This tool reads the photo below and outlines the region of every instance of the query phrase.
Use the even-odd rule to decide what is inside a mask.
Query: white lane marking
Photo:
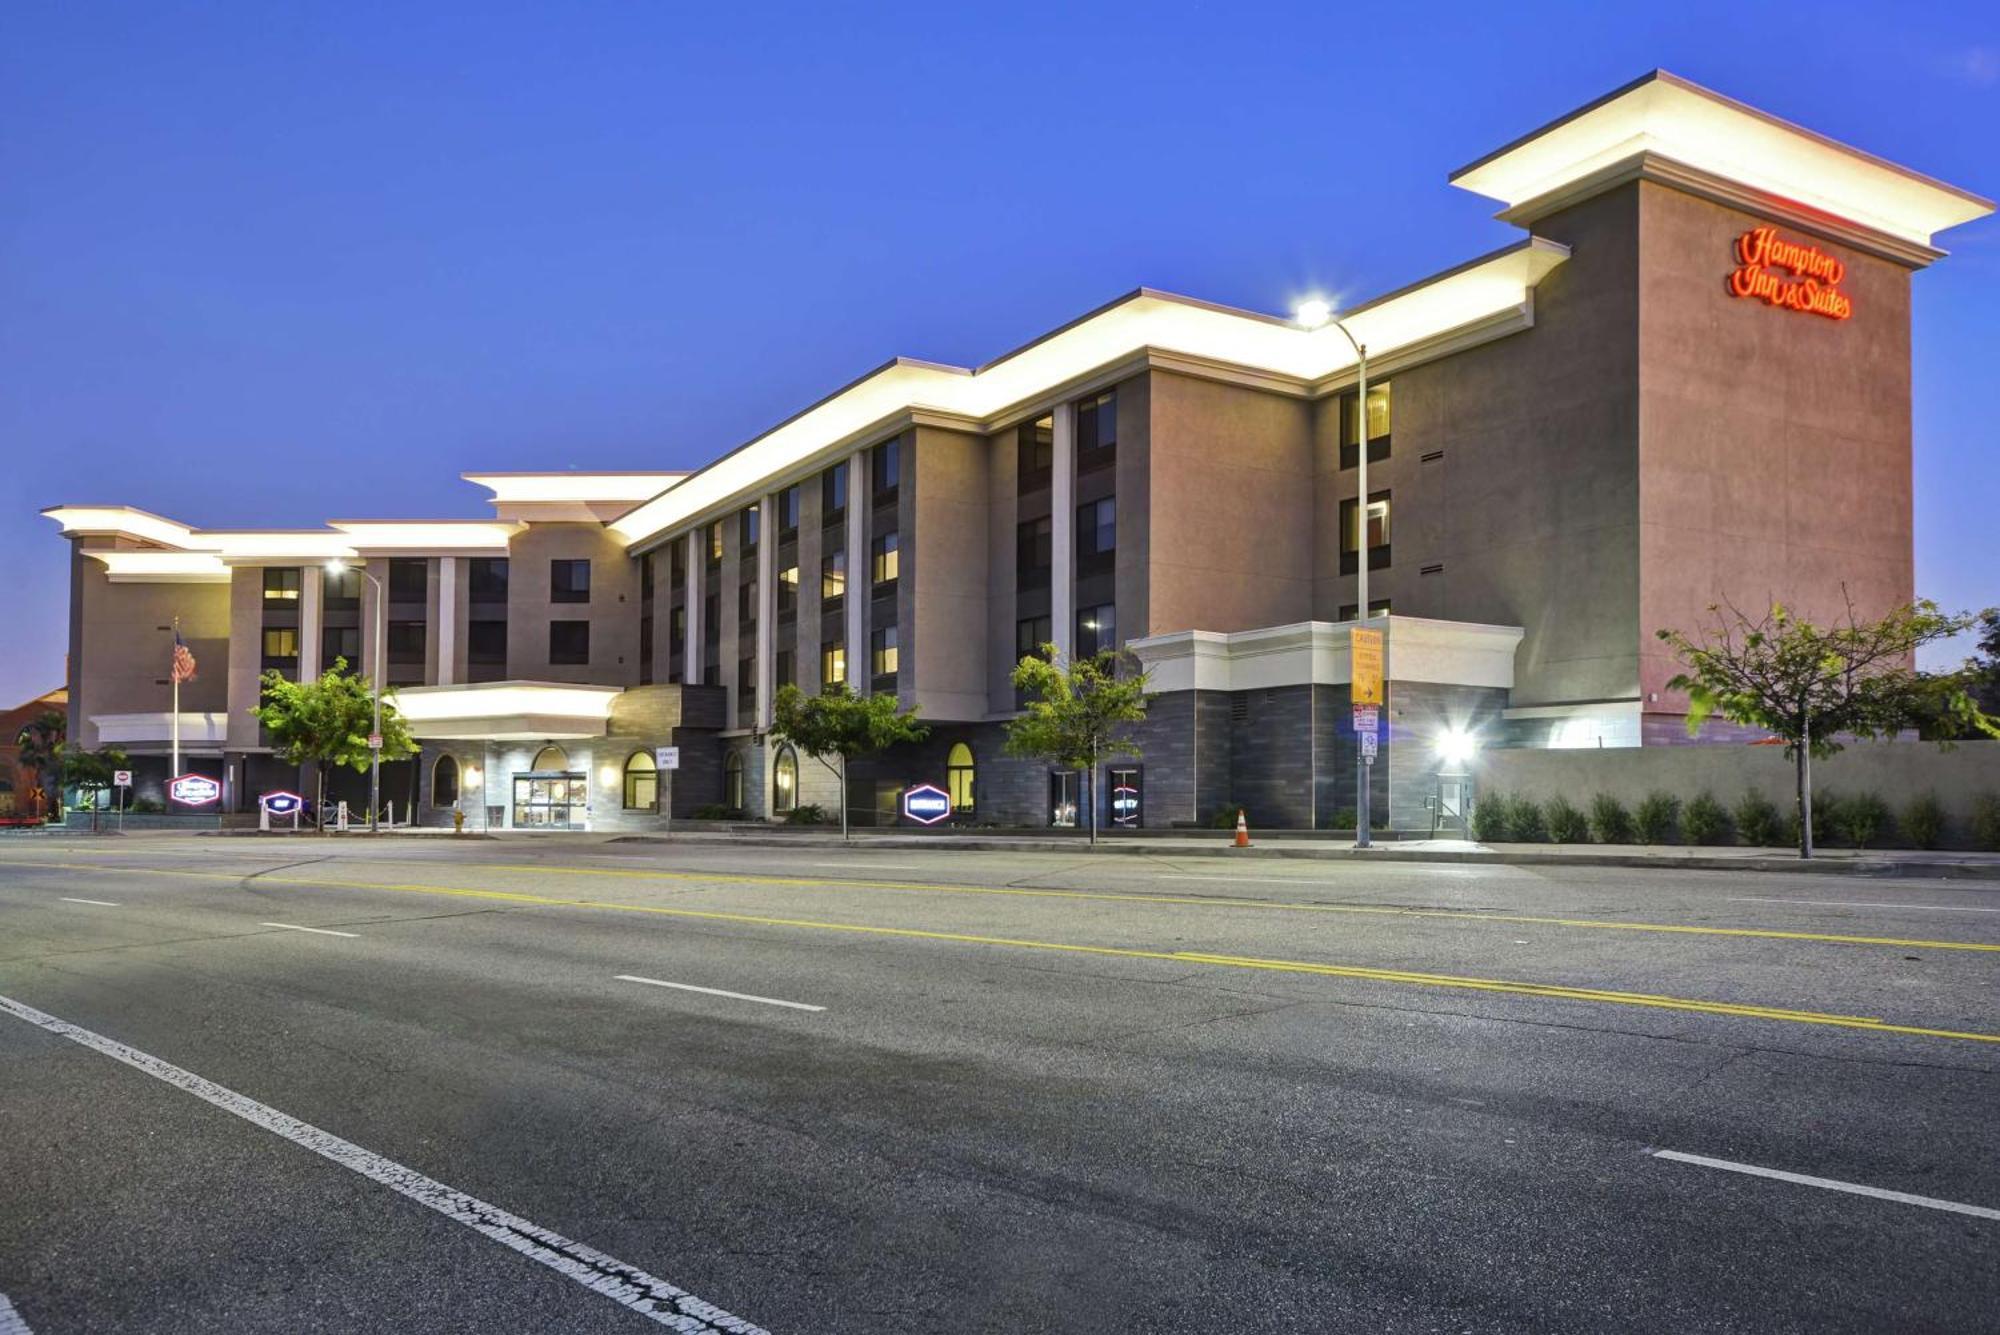
[[[1652,1157],[1907,1204],[2000,1221],[2000,1210],[1885,1189],[1670,1150],[1649,1151]]]
[[[262,922],[261,926],[354,939],[358,939],[358,934],[328,929],[320,929],[290,924],[271,922]]]
[[[98,906],[113,907],[121,906],[117,903],[108,901],[100,901],[92,899],[69,897],[58,897],[66,902]]]
[[[331,1134],[153,1056],[0,995],[0,1010],[168,1083],[242,1119],[293,1142],[452,1219],[683,1335],[729,1332],[733,1335],[770,1335],[760,1327],[728,1313],[670,1283]]]
[[[2000,908],[1951,905],[1927,905],[1884,902],[1827,901],[1787,898],[1729,897],[1731,902],[1746,902],[1776,904],[1789,904],[1859,908],[1881,908],[1938,911],[2000,913]]]
[[[5,1294],[0,1293],[0,1335],[32,1335],[32,1330],[11,1303]]]
[[[616,975],[617,980],[716,996],[813,1012],[824,1012],[826,1007],[742,993],[630,975]]]
[[[834,867],[906,871],[917,870],[910,864],[891,864],[838,861],[817,861],[808,865],[819,867]]]

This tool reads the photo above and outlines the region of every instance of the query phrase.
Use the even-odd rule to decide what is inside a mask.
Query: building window
[[[761,505],[752,505],[744,509],[739,515],[739,556],[746,559],[754,553],[760,540],[761,518]]]
[[[396,558],[388,562],[388,595],[390,603],[425,603],[428,596],[428,562],[420,558],[410,559]]]
[[[467,647],[469,663],[490,664],[505,664],[507,654],[507,623],[503,620],[470,620],[468,624]]]
[[[1079,659],[1092,657],[1102,651],[1116,649],[1117,643],[1115,605],[1108,603],[1078,610],[1076,619],[1075,656]]]
[[[796,614],[798,602],[800,575],[799,567],[793,565],[777,572],[776,599],[776,611],[781,615]]]
[[[1392,387],[1389,382],[1369,386],[1367,421],[1369,440],[1369,462],[1374,463],[1391,458],[1392,400]],[[1349,393],[1340,399],[1340,468],[1344,470],[1358,467],[1359,449],[1355,411],[1356,395]]]
[[[1388,615],[1391,610],[1390,599],[1371,600],[1369,616]],[[1339,609],[1337,621],[1351,621],[1357,619],[1358,604],[1342,604]]]
[[[797,656],[795,651],[786,649],[776,651],[774,655],[774,690],[790,685],[797,686]]]
[[[350,670],[358,670],[360,666],[360,631],[358,627],[335,627],[329,626],[322,629],[322,671],[331,670],[337,661],[344,660]]]
[[[973,751],[967,743],[957,742],[949,748],[946,767],[947,787],[953,812],[971,812],[974,807],[974,782],[975,768]]]
[[[300,598],[301,572],[300,568],[266,568],[263,572],[263,603],[266,608],[287,609],[296,607]]]
[[[898,639],[898,627],[888,626],[874,631],[871,636],[872,660],[872,673],[876,678],[892,677],[897,673],[899,660]]]
[[[874,539],[872,546],[872,578],[874,584],[879,585],[895,582],[899,577],[899,535],[893,531]]]
[[[387,657],[390,661],[399,663],[422,662],[425,656],[426,626],[425,621],[407,620],[392,620],[387,623]]]
[[[641,618],[640,622],[639,667],[641,685],[650,685],[653,681],[655,656],[654,643],[654,618],[649,615]]]
[[[1053,414],[1020,425],[1017,429],[1018,482],[1017,491],[1024,494],[1051,486],[1053,458]]]
[[[797,754],[793,747],[788,745],[778,748],[773,768],[772,810],[774,814],[783,815],[794,811],[798,804],[799,775]]]
[[[1369,568],[1374,570],[1390,566],[1390,492],[1385,490],[1370,494],[1367,510],[1367,540]],[[1340,564],[1341,574],[1354,574],[1358,569],[1356,550],[1358,504],[1353,498],[1340,502],[1341,549]]]
[[[877,500],[886,500],[896,494],[900,481],[900,437],[879,444],[871,453],[873,491]]]
[[[681,588],[685,580],[687,569],[687,551],[685,542],[675,540],[668,545],[668,571],[670,590]]]
[[[744,807],[745,788],[744,765],[741,753],[731,749],[725,759],[724,806],[733,813],[740,814]]]
[[[551,601],[557,603],[586,603],[590,600],[591,562],[587,559],[551,560]]]
[[[1017,527],[1017,588],[1025,590],[1044,589],[1050,587],[1052,568],[1052,520],[1047,516],[1022,522]]]
[[[822,474],[822,516],[824,524],[830,526],[844,518],[848,501],[848,463],[842,462],[834,465]]]
[[[295,667],[298,654],[298,629],[294,627],[265,627],[262,632],[262,651],[263,665],[268,668]]]
[[[639,558],[640,578],[640,594],[642,601],[651,602],[655,596],[655,583],[654,556],[649,554]]]
[[[776,506],[780,528],[780,541],[795,537],[799,526],[800,514],[800,488],[795,485],[779,493]]]
[[[847,679],[844,641],[836,641],[822,645],[821,662],[821,675],[822,689],[846,684]]]
[[[358,569],[350,567],[337,572],[329,571],[324,576],[323,589],[325,611],[355,610],[358,606],[362,576]]]
[[[508,558],[470,558],[468,573],[469,602],[506,602],[508,594]]]
[[[840,550],[823,554],[821,562],[821,602],[823,611],[835,611],[843,600],[846,582],[846,551]]]
[[[717,520],[708,527],[707,564],[714,567],[719,564],[723,555],[725,542],[723,521]]]
[[[1046,615],[1017,620],[1016,648],[1016,660],[1034,657],[1044,657],[1045,647],[1052,642],[1052,618]]]
[[[550,745],[540,749],[534,758],[531,771],[541,773],[563,773],[568,771],[568,760],[565,752],[560,746]]]
[[[739,659],[737,690],[737,709],[739,726],[748,727],[754,725],[757,700],[757,659],[752,656]]]
[[[558,620],[550,622],[549,637],[549,662],[553,665],[584,665],[589,663],[590,622],[584,620]]]
[[[759,609],[758,585],[756,579],[744,579],[738,583],[738,616],[739,626],[745,628],[754,626],[758,619]]]
[[[648,811],[657,812],[659,799],[658,774],[655,756],[643,750],[634,752],[626,762],[623,775],[623,809],[630,811]]]
[[[1074,406],[1076,422],[1075,443],[1077,473],[1083,473],[1111,465],[1115,459],[1116,429],[1116,391],[1112,390],[1078,401]]]
[[[1076,521],[1077,569],[1080,576],[1113,569],[1116,544],[1116,507],[1114,498],[1105,498],[1079,506]]]
[[[446,754],[440,756],[433,768],[431,804],[435,809],[456,806],[460,796],[460,767],[455,757]]]

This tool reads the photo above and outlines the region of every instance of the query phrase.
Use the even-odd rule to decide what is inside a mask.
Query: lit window
[[[843,550],[828,553],[822,556],[821,568],[821,597],[823,605],[839,602],[844,596],[846,580],[846,554]]]
[[[798,801],[798,762],[795,750],[789,746],[779,748],[773,767],[773,800],[772,807],[774,814],[787,814],[796,809]]]
[[[266,627],[262,633],[262,654],[267,666],[296,659],[298,655],[298,629],[293,627]]]
[[[872,656],[872,671],[876,678],[894,676],[898,670],[899,655],[898,646],[898,627],[890,626],[873,631],[871,636]]]
[[[710,525],[708,531],[708,554],[707,559],[709,564],[720,563],[724,549],[724,524],[719,519]]]
[[[1386,552],[1390,544],[1390,524],[1391,494],[1387,490],[1370,494],[1367,510],[1367,543],[1371,553],[1371,568],[1387,564]],[[1355,499],[1345,499],[1340,504],[1343,564],[1351,574],[1357,538],[1357,519],[1360,509]],[[1381,557],[1374,554],[1379,550],[1384,553]]]
[[[875,539],[873,545],[873,582],[878,585],[896,581],[899,576],[899,534],[892,532]]]
[[[974,808],[975,769],[972,749],[965,742],[953,743],[948,753],[946,766],[947,784],[952,810],[956,812],[970,811]]]
[[[627,810],[657,811],[659,794],[657,765],[654,756],[645,751],[636,751],[629,757],[624,769],[622,807]]]
[[[823,687],[845,684],[847,679],[844,642],[834,642],[823,646],[821,657],[821,679]]]
[[[778,572],[776,590],[777,598],[776,609],[779,614],[795,613],[797,608],[800,578],[800,572],[798,566],[791,566]]]
[[[290,607],[295,605],[300,598],[301,571],[297,568],[266,568],[263,573],[263,601],[267,607]]]

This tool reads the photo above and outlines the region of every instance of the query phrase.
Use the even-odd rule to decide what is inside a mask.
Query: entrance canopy
[[[425,740],[529,740],[604,736],[613,700],[624,691],[622,687],[517,681],[400,689],[394,699],[414,738]]]

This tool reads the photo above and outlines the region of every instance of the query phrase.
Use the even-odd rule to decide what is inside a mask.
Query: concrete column
[[[299,678],[302,683],[314,682],[320,673],[323,638],[323,567],[309,563],[302,568],[301,581],[299,644],[300,648]]]
[[[759,502],[759,523],[756,655],[756,726],[760,729],[769,728],[773,718],[773,697],[775,693],[775,594],[777,533],[775,499],[767,494]]]
[[[449,685],[455,682],[454,663],[457,645],[458,605],[458,557],[439,557],[436,640],[437,648],[436,685]]]
[[[845,627],[848,687],[856,695],[867,695],[870,670],[866,610],[872,587],[868,561],[869,554],[867,509],[872,487],[866,451],[857,451],[849,457],[847,524],[847,576],[845,612]]]
[[[698,528],[686,538],[688,580],[686,610],[686,630],[687,640],[684,650],[683,682],[687,684],[705,684],[702,674],[704,628],[702,622],[704,603],[704,580],[706,555],[703,546],[703,530]]]
[[[1067,402],[1057,405],[1053,412],[1051,528],[1051,633],[1060,657],[1067,662],[1074,649],[1074,549],[1075,491],[1074,404]]]

